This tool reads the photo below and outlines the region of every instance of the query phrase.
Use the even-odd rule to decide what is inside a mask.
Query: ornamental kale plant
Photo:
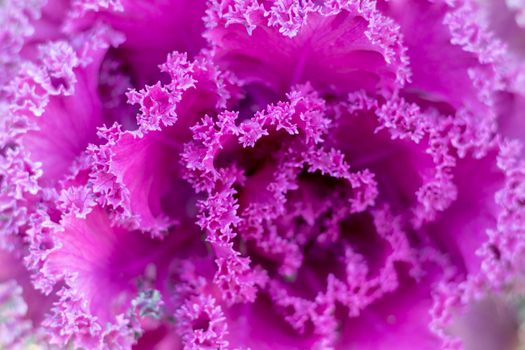
[[[525,2],[497,0],[3,0],[0,9],[0,349],[250,349],[254,350],[437,349],[510,350],[525,345],[525,160],[522,145],[525,140]]]

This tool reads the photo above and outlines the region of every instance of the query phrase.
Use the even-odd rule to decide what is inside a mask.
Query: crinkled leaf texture
[[[525,4],[521,1],[489,0],[58,0],[4,0],[0,6],[0,348],[5,349],[297,349],[455,349],[510,350],[525,345],[525,321],[521,310],[525,296],[525,95]]]

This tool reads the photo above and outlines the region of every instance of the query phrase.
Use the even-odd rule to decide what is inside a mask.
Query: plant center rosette
[[[523,298],[525,167],[521,148],[523,115],[519,108],[524,92],[518,46],[505,35],[497,19],[487,15],[487,3],[468,1],[222,1],[36,1],[33,7],[8,0],[2,19],[11,25],[1,39],[7,49],[2,55],[1,122],[1,256],[6,265],[0,272],[0,313],[12,321],[0,323],[0,340],[6,348],[160,349],[437,349],[444,348],[511,349],[520,342],[520,306]],[[505,310],[496,326],[485,315],[497,308]],[[486,342],[479,342],[475,334],[490,327]]]

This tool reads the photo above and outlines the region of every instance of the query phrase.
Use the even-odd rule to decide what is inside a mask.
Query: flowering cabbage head
[[[525,3],[516,0],[85,0],[3,0],[0,7],[0,349],[251,349],[255,350],[436,349],[512,350],[525,343],[525,157]]]

